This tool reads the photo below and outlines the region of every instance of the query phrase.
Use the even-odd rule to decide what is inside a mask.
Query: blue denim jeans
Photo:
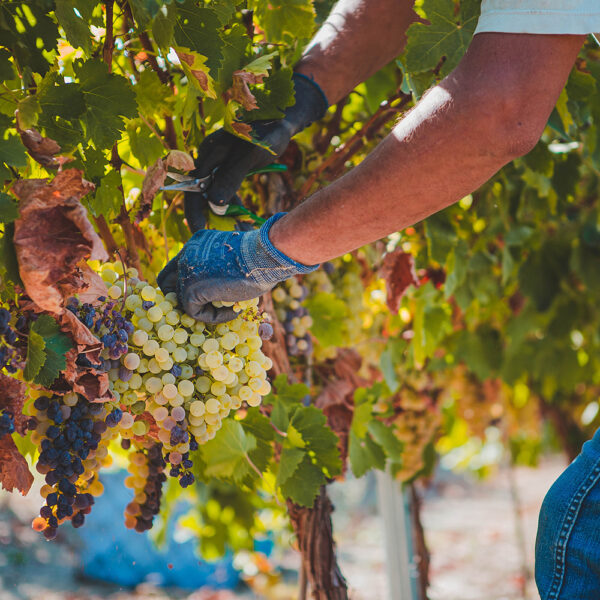
[[[600,600],[600,428],[591,440],[585,443],[580,454],[560,476],[552,486],[545,497],[540,513],[536,545],[536,555],[535,576],[541,600]]]

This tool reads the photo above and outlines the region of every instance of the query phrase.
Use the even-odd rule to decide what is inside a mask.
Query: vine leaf
[[[289,444],[285,445],[290,451],[284,471],[284,481],[279,475],[281,492],[295,503],[304,506],[312,506],[321,486],[330,478],[335,476],[341,472],[342,464],[338,447],[338,438],[326,424],[326,418],[322,411],[313,406],[296,408],[294,412],[287,430]]]
[[[7,179],[11,177],[11,172],[8,168],[9,166],[16,167],[25,167],[27,164],[27,158],[25,149],[18,137],[14,135],[10,135],[5,139],[0,139],[0,179]]]
[[[73,346],[68,336],[61,332],[59,325],[50,315],[43,314],[31,326],[30,333],[27,365],[29,365],[29,347],[31,349],[32,339],[39,339],[35,342],[39,348],[41,339],[44,359],[40,367],[32,378],[34,382],[49,388],[66,366],[66,356]]]
[[[159,189],[164,185],[167,175],[163,159],[159,157],[156,162],[147,169],[146,174],[143,181],[140,207],[136,215],[135,222],[138,223],[149,215],[152,207],[152,202]]]
[[[26,461],[17,448],[11,435],[5,435],[0,441],[0,482],[4,490],[11,492],[15,489],[19,490],[22,495],[26,495],[31,487],[33,480],[33,476],[30,472]]]
[[[408,288],[412,285],[419,286],[419,281],[415,271],[414,258],[410,253],[406,253],[402,249],[398,248],[384,256],[382,267],[380,273],[386,284],[387,295],[386,299],[388,307],[394,315],[398,312],[400,305],[400,300]]]
[[[444,62],[440,70],[440,76],[443,77],[455,68],[468,47],[478,21],[479,13],[479,2],[475,0],[461,0],[458,16],[454,14],[454,3],[446,0],[424,0],[421,8],[425,14],[430,24],[418,23],[413,23],[407,31],[406,66],[410,73],[419,73],[436,68],[443,58]]]
[[[182,68],[188,77],[189,82],[195,87],[205,94],[209,98],[216,100],[217,96],[214,85],[214,81],[210,74],[210,70],[206,64],[207,57],[197,53],[187,48],[177,47],[176,52],[181,64]]]
[[[123,118],[133,118],[137,116],[137,107],[134,92],[130,83],[126,78],[109,72],[106,64],[97,58],[83,62],[74,63],[74,70],[80,86],[86,106],[86,110],[80,118],[85,127],[87,138],[93,140],[96,146],[107,148],[120,138],[120,133],[124,128]]]
[[[165,160],[166,167],[184,171],[189,171],[195,169],[194,161],[189,153],[177,150],[171,150],[167,156]]]
[[[80,170],[68,169],[57,174],[53,180],[40,179],[20,180],[13,185],[13,191],[21,201],[19,206],[20,218],[15,221],[14,242],[21,276],[27,295],[43,310],[57,315],[63,312],[64,297],[83,287],[76,265],[83,259],[93,258],[104,261],[108,258],[101,241],[88,219],[87,212],[79,200],[93,189],[94,185],[82,179]]]
[[[283,42],[284,40],[308,38],[312,35],[315,24],[315,11],[311,0],[253,0],[250,4],[249,8],[253,9],[259,25],[263,28],[267,41],[272,42]]]
[[[278,463],[278,469],[276,481],[277,486],[281,486],[287,482],[290,477],[294,474],[305,456],[305,452],[301,449],[293,447],[284,446],[281,452]]]
[[[49,168],[57,168],[69,160],[67,157],[55,158],[55,155],[61,151],[60,145],[55,141],[49,138],[42,136],[36,129],[26,129],[24,130],[19,130],[21,140],[27,150],[28,154],[37,162],[43,166]]]
[[[346,304],[332,293],[324,292],[320,292],[305,301],[305,305],[313,320],[313,324],[311,328],[312,333],[323,346],[342,346],[344,341],[343,331],[345,318],[346,320],[348,316],[348,309]]]
[[[75,48],[81,47],[87,54],[90,54],[91,46],[91,40],[89,27],[85,20],[80,15],[83,10],[82,4],[85,6],[86,2],[78,2],[77,7],[78,13],[75,12],[73,2],[66,0],[56,0],[55,7],[55,14],[59,23],[64,30],[68,41]]]
[[[202,446],[202,455],[206,464],[205,471],[207,475],[223,479],[230,479],[236,482],[240,482],[250,473],[249,453],[257,447],[256,438],[251,434],[246,432],[240,423],[230,419],[226,419],[214,439]]]
[[[46,346],[44,338],[38,333],[32,329],[29,332],[27,355],[27,361],[23,373],[24,378],[28,381],[33,381],[34,379],[39,373],[46,360],[46,355],[45,348]]]
[[[251,91],[249,85],[262,83],[265,75],[249,72],[242,70],[236,70],[232,76],[233,82],[232,86],[226,93],[227,98],[235,101],[242,105],[245,110],[251,110],[259,108],[255,97]]]

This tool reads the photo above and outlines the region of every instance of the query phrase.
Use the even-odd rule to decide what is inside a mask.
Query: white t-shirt
[[[584,34],[600,32],[600,0],[482,0],[481,13],[475,33],[490,32],[545,34]]]

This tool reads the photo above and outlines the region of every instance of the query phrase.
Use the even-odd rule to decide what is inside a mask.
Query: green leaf
[[[178,16],[175,28],[175,40],[178,46],[187,48],[196,53],[206,57],[206,63],[211,74],[215,75],[223,57],[222,47],[223,43],[219,34],[220,21],[216,11],[206,7],[198,7],[196,2],[192,0],[186,0],[178,9]]]
[[[87,134],[94,142],[96,146],[107,148],[120,138],[120,133],[124,128],[123,117],[132,118],[137,115],[137,109],[134,92],[128,80],[121,76],[109,72],[106,64],[97,58],[83,62],[79,62],[74,65],[75,74],[79,79],[80,86],[85,100],[86,110],[81,119],[84,124]]]
[[[292,106],[295,102],[294,88],[292,80],[292,70],[289,68],[283,68],[268,76],[262,85],[253,87],[253,93],[258,104],[258,108],[244,113],[244,120],[251,121],[257,120],[278,119],[283,117],[285,108]]]
[[[253,464],[262,472],[267,470],[268,463],[273,454],[273,449],[272,442],[275,437],[275,432],[270,424],[269,418],[263,415],[258,408],[251,408],[241,422],[242,426],[247,433],[252,435],[256,440],[256,449],[249,452],[249,456]],[[250,474],[254,478],[256,474],[253,470]]]
[[[156,136],[142,121],[132,120],[127,125],[127,134],[131,151],[142,167],[146,168],[155,163],[157,159],[161,157],[165,154],[165,150],[159,139]]]
[[[44,338],[33,329],[29,332],[27,356],[27,361],[23,373],[23,375],[26,381],[33,381],[34,379],[39,373],[47,358],[45,350],[45,346],[46,346]]]
[[[374,419],[369,423],[368,432],[376,443],[381,447],[388,458],[392,461],[396,463],[402,462],[403,445],[394,433],[391,427],[386,425],[380,421]]]
[[[162,83],[155,72],[150,69],[146,69],[140,75],[138,83],[134,86],[134,90],[137,103],[141,113],[147,116],[153,116],[164,111],[171,112],[173,100],[172,92],[169,86]]]
[[[293,447],[284,446],[279,457],[276,484],[280,487],[287,482],[289,478],[293,475],[305,456],[305,452],[301,449]]]
[[[279,374],[273,382],[273,391],[264,400],[265,404],[274,403],[278,400],[288,409],[297,407],[309,393],[309,388],[304,384],[288,384],[287,374]]]
[[[285,497],[302,506],[311,507],[321,488],[327,481],[323,471],[312,463],[309,457],[306,454],[303,459],[294,472],[280,487],[282,493]]]
[[[17,167],[25,167],[27,164],[27,155],[24,147],[18,135],[9,134],[8,139],[0,139],[0,163],[4,163],[10,166]]]
[[[64,30],[68,41],[75,48],[81,47],[88,55],[91,50],[91,39],[89,25],[80,15],[81,11],[80,5],[91,4],[89,0],[87,2],[79,1],[75,7],[72,1],[68,0],[55,0],[55,14],[59,23]],[[78,14],[74,11],[77,7]]]
[[[280,431],[285,432],[289,425],[289,420],[288,416],[287,411],[282,401],[277,398],[272,402],[273,408],[270,415],[271,421],[276,428]]]
[[[166,50],[171,46],[173,42],[174,31],[177,15],[176,7],[172,5],[163,5],[162,9],[157,13],[152,24],[152,34],[155,41],[159,48]]]
[[[0,223],[11,223],[19,217],[18,205],[11,196],[5,193],[0,192]]]
[[[119,172],[115,170],[111,170],[102,178],[99,186],[97,187],[93,201],[88,202],[91,210],[94,216],[104,215],[108,220],[119,212],[121,205],[122,192],[119,188],[122,184],[121,176]]]
[[[58,323],[49,315],[41,315],[32,325],[30,331],[30,336],[34,333],[42,337],[45,344],[45,351],[46,357],[43,366],[34,377],[34,382],[45,387],[51,386],[61,371],[65,369],[66,365],[66,354],[74,346],[68,336],[60,331]]]
[[[78,83],[65,83],[59,75],[55,72],[50,72],[43,79],[37,94],[43,117],[49,119],[56,117],[60,117],[70,120],[80,116],[86,111],[86,106],[83,93],[81,87]]]
[[[250,452],[256,448],[256,438],[251,434],[246,432],[240,423],[231,419],[224,419],[223,425],[214,438],[201,447],[202,456],[206,464],[205,472],[207,476],[212,476],[222,479],[231,479],[239,483],[249,474],[250,466],[248,461]]]
[[[221,35],[223,46],[223,58],[216,76],[221,90],[224,91],[231,87],[232,83],[232,75],[235,70],[239,70],[242,67],[250,41],[244,26],[237,23]]]
[[[18,106],[18,118],[19,126],[24,130],[34,127],[38,121],[38,116],[41,109],[37,96],[29,95],[19,101]]]
[[[443,58],[444,62],[439,72],[442,78],[454,69],[464,54],[472,38],[479,16],[479,2],[475,0],[461,0],[459,14],[454,15],[455,3],[447,0],[423,0],[421,8],[430,24],[414,23],[407,29],[406,66],[411,73],[418,73],[436,68]]]
[[[381,447],[372,440],[368,435],[363,438],[358,437],[354,431],[350,431],[349,442],[349,458],[352,471],[356,477],[361,477],[368,471],[374,468],[382,470],[385,468],[385,455]]]
[[[311,0],[252,0],[249,4],[249,8],[252,8],[259,25],[265,32],[267,41],[273,43],[302,39],[307,39],[311,37],[315,26],[315,11]]]
[[[22,65],[25,79],[30,79],[31,72],[43,74],[47,72],[54,57],[51,53],[55,50],[59,36],[57,26],[49,15],[54,3],[45,1],[37,1],[19,2],[1,2],[0,23],[0,37],[2,45],[9,49],[17,64]]]
[[[163,3],[161,0],[129,0],[129,4],[132,10],[133,15],[136,22],[141,28],[145,28],[152,19],[159,14]]]
[[[304,303],[313,320],[313,324],[311,328],[312,333],[323,346],[341,346],[344,342],[344,322],[348,315],[348,308],[345,302],[339,299],[332,293],[321,292],[307,299]]]
[[[290,427],[295,428],[301,436],[307,450],[314,452],[314,456],[315,464],[326,471],[329,477],[336,476],[341,470],[341,462],[337,445],[339,439],[326,424],[326,418],[322,411],[312,406],[307,407],[299,407],[295,412],[291,419]]]

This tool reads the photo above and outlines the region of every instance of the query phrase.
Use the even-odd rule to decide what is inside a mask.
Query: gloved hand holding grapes
[[[243,232],[230,232],[210,230],[200,230],[189,240],[181,251],[158,275],[158,283],[164,293],[176,292],[184,311],[197,320],[211,323],[224,322],[234,319],[236,314],[231,306],[215,307],[213,301],[234,302],[258,297],[271,289],[279,282],[298,274],[308,273],[316,269],[319,265],[307,266],[296,262],[276,249],[269,239],[269,231],[274,223],[286,213],[278,213],[272,217],[258,230]]]

